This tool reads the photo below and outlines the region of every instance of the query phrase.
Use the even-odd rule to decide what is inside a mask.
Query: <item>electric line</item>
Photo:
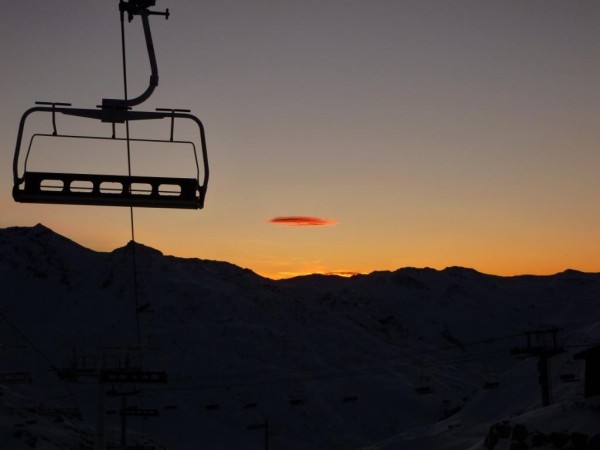
[[[55,366],[47,355],[26,336],[24,332],[23,332],[11,321],[8,318],[4,313],[0,311],[0,315],[5,322],[23,339],[24,339],[33,350],[48,363],[49,366],[55,373],[59,373],[59,369]]]

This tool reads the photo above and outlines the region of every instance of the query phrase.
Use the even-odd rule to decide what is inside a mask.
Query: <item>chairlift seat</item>
[[[34,172],[27,172],[23,174],[22,182],[13,187],[13,197],[17,202],[31,203],[90,205],[139,207],[198,209],[203,208],[204,194],[204,187],[199,186],[198,180],[193,178],[156,177],[140,176],[84,174],[68,173]]]

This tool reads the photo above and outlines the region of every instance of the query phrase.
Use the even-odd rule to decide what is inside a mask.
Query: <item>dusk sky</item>
[[[497,275],[556,273],[568,268],[600,272],[600,1],[495,1],[309,0],[205,1],[157,0],[156,10],[171,9],[171,19],[150,18],[161,81],[152,98],[135,109],[152,110],[157,107],[188,108],[205,123],[211,174],[204,210],[135,209],[136,240],[171,255],[228,261],[274,279],[307,273],[368,272],[409,266],[441,268],[458,265]],[[130,240],[129,208],[19,204],[12,200],[12,160],[20,116],[38,100],[71,102],[75,107],[94,108],[104,98],[122,98],[118,1],[22,0],[3,3],[0,31],[1,84],[0,227],[45,225],[90,248],[108,252]],[[127,26],[129,89],[134,96],[146,88],[150,74],[138,17]],[[132,165],[186,176],[190,163],[183,157],[137,151]],[[63,172],[90,160],[77,157],[78,147],[69,144],[49,156],[40,147],[39,170],[47,160]],[[109,149],[104,163],[108,168],[121,162]],[[35,131],[50,132],[49,122],[41,121]],[[89,122],[106,134],[108,126]]]

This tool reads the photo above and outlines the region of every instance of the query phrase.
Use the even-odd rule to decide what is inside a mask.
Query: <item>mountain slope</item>
[[[467,448],[484,439],[490,426],[514,414],[537,410],[541,404],[535,359],[515,360],[509,350],[525,345],[525,331],[560,327],[561,343],[577,346],[599,342],[600,324],[597,314],[600,298],[600,275],[568,271],[552,276],[497,277],[458,267],[441,270],[408,268],[348,278],[313,276],[273,281],[227,263],[168,256],[140,244],[129,244],[110,253],[93,252],[41,226],[0,230],[0,281],[2,288],[0,309],[6,320],[0,328],[4,357],[0,366],[3,371],[30,370],[34,376],[33,386],[9,388],[23,398],[23,408],[37,397],[45,409],[77,405],[83,416],[74,435],[86,437],[96,421],[96,378],[80,379],[77,385],[63,383],[52,369],[65,369],[75,354],[80,362],[85,355],[97,369],[119,360],[151,370],[168,371],[168,385],[151,385],[127,402],[159,410],[159,419],[131,419],[128,428],[152,437],[168,448],[263,448],[262,433],[246,429],[269,418],[272,446],[285,449],[374,448],[410,448],[407,443],[434,436],[456,448]],[[559,375],[566,369],[581,377],[582,365],[569,362],[569,354],[582,348],[566,347],[567,352],[552,359],[556,401],[572,401],[582,393],[582,383],[560,384]],[[109,439],[118,440],[120,422],[114,412],[106,416]],[[120,408],[119,400],[108,398],[105,409],[109,412]],[[135,295],[132,262],[134,250],[137,266],[137,301]],[[485,384],[499,383],[497,389],[482,389]]]

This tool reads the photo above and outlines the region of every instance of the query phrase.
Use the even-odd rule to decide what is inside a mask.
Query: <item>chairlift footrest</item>
[[[13,197],[17,202],[28,203],[63,204],[166,208],[199,209],[203,207],[205,188],[199,184],[197,179],[191,178],[158,177],[138,176],[39,172],[25,172],[23,178],[13,188]]]

